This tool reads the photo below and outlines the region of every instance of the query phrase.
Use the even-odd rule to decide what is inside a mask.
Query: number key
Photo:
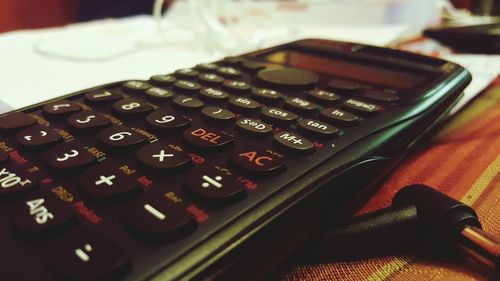
[[[67,120],[71,129],[82,131],[87,131],[98,130],[106,127],[110,125],[110,120],[98,113],[91,111],[84,111],[77,113],[70,116]]]
[[[145,136],[123,125],[119,125],[110,127],[100,132],[98,136],[100,142],[106,147],[110,149],[117,150],[132,150],[137,148],[143,145],[147,140]]]
[[[146,125],[151,128],[163,132],[173,132],[182,130],[190,126],[191,120],[190,120],[171,110],[162,108],[163,109],[158,109],[146,117]]]
[[[79,111],[83,108],[78,104],[72,101],[65,100],[61,100],[56,102],[50,103],[43,106],[43,112],[47,115],[53,117],[65,116]]]
[[[87,103],[95,105],[103,105],[108,104],[114,102],[123,98],[123,95],[117,91],[104,89],[100,89],[98,90],[92,91],[86,94],[85,95],[85,99]]]
[[[57,170],[68,172],[82,169],[92,164],[96,159],[94,155],[84,149],[82,145],[74,141],[68,142],[57,145],[49,149],[44,153],[44,157],[45,161],[50,168]]]
[[[134,117],[141,116],[145,115],[153,110],[152,105],[141,100],[128,98],[114,103],[113,106],[114,112],[121,117]]]
[[[16,139],[22,147],[29,149],[43,149],[49,146],[62,140],[61,136],[50,127],[40,125],[36,125],[25,129],[20,132],[16,135]]]

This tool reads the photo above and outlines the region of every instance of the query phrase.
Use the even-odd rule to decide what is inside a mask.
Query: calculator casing
[[[280,188],[250,190],[246,199],[228,206],[208,210],[212,226],[200,225],[196,231],[183,239],[165,244],[140,241],[148,247],[141,248],[136,245],[125,251],[131,256],[132,269],[122,280],[255,280],[280,276],[276,269],[278,265],[308,239],[342,218],[353,214],[376,190],[384,178],[421,142],[428,140],[429,136],[449,116],[449,111],[458,100],[471,77],[467,70],[456,64],[437,59],[390,49],[357,44],[316,39],[306,39],[242,55],[246,60],[257,61],[274,67],[279,64],[268,60],[266,56],[288,50],[304,52],[321,60],[346,61],[356,66],[369,66],[368,74],[398,72],[416,73],[419,81],[414,87],[405,88],[397,81],[398,86],[390,85],[390,79],[367,78],[368,82],[361,77],[352,78],[352,74],[342,78],[362,84],[362,91],[369,89],[396,92],[399,97],[397,102],[371,102],[381,105],[385,111],[378,115],[364,117],[357,126],[342,128],[344,133],[330,140],[322,140],[314,153],[307,155],[291,154],[290,161],[302,161],[307,169],[300,170],[296,165],[281,175],[262,177],[257,180],[263,187],[271,184]],[[113,241],[128,241],[116,231],[107,226],[100,226],[100,231]],[[64,96],[67,99],[76,99],[91,89]],[[40,105],[35,105],[18,111],[36,110]],[[122,82],[97,87],[116,87]],[[105,210],[102,214],[105,218],[112,211]],[[8,221],[3,214],[1,224]],[[2,225],[0,231],[8,231]],[[159,249],[150,255],[152,249]],[[43,271],[40,276],[46,277]]]

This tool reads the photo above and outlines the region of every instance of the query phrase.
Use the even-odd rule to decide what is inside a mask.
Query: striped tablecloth
[[[473,207],[477,212],[484,229],[492,233],[500,235],[500,77],[490,87],[450,120],[445,126],[425,147],[417,151],[394,172],[379,191],[359,212],[363,213],[389,206],[393,196],[400,188],[413,183],[421,183],[432,186]],[[396,280],[406,281],[419,280],[499,280],[500,277],[472,262],[461,259],[449,259],[413,254],[407,254],[354,261],[350,261],[311,265],[297,265],[284,277],[283,281],[300,280]]]

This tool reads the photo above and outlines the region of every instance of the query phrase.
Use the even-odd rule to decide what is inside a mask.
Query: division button
[[[218,102],[223,102],[227,100],[229,96],[227,93],[221,90],[216,89],[212,88],[205,88],[200,91],[200,99],[207,101]]]
[[[155,75],[150,78],[150,82],[156,85],[161,86],[168,86],[172,84],[176,81],[176,78],[172,75]]]
[[[81,111],[83,112],[76,113],[70,116],[67,121],[68,121],[70,128],[80,131],[96,131],[108,127],[111,123],[110,119],[107,118],[98,113],[91,111]]]
[[[295,97],[296,98],[290,98],[285,101],[284,106],[288,109],[295,112],[305,114],[310,114],[316,112],[319,108],[315,103],[305,100],[304,99]]]
[[[349,95],[353,95],[357,93],[358,93],[361,88],[359,84],[346,80],[336,79],[332,79],[328,84],[328,88],[332,91],[336,93],[344,94]]]
[[[82,145],[72,141],[73,142],[62,143],[50,148],[44,153],[44,157],[45,161],[50,168],[61,171],[67,172],[71,172],[75,170],[80,170],[92,164],[96,159],[94,155],[84,149]]]
[[[99,141],[106,147],[113,150],[132,150],[136,149],[144,144],[147,140],[145,136],[123,125],[117,125],[105,129],[100,132],[98,136]]]
[[[285,158],[280,155],[270,154],[268,149],[264,149],[256,146],[250,145],[251,146],[238,147],[231,152],[230,157],[230,161],[234,164],[239,168],[247,172],[254,174],[263,175],[277,173],[284,171],[285,167]]]
[[[232,79],[239,77],[241,74],[242,73],[238,70],[234,68],[230,67],[220,67],[217,71],[218,74],[224,77]]]
[[[153,110],[152,105],[141,100],[129,98],[115,102],[113,105],[113,109],[116,114],[120,117],[134,117],[143,116],[147,114]]]
[[[287,125],[292,124],[298,120],[299,116],[294,113],[287,111],[283,109],[272,107],[267,107],[269,108],[264,108],[262,111],[262,117],[264,120],[274,124],[282,124]]]
[[[202,117],[207,120],[210,121],[222,123],[228,123],[233,121],[236,119],[236,115],[232,112],[226,109],[214,106],[208,106],[202,110]]]
[[[315,136],[318,137],[330,138],[336,136],[340,131],[338,128],[326,123],[320,121],[309,119],[302,119],[298,124],[298,130],[309,135]]]
[[[229,105],[233,110],[241,112],[253,112],[258,110],[261,108],[261,104],[251,99],[243,97],[233,97],[235,96],[231,97],[229,101]]]
[[[59,101],[50,103],[43,106],[43,112],[48,116],[55,117],[66,116],[79,111],[83,108],[78,104],[72,101],[65,100],[61,100]]]
[[[116,90],[98,89],[85,94],[85,99],[87,103],[95,105],[105,105],[119,100],[123,98],[123,95],[117,91]]]
[[[210,73],[204,73],[199,76],[198,79],[201,84],[212,86],[216,86],[221,84],[224,82],[224,78],[218,75]]]
[[[344,107],[349,110],[365,115],[374,115],[381,112],[382,108],[379,106],[374,104],[368,103],[353,99],[347,99],[343,104]]]
[[[87,170],[78,177],[78,182],[81,189],[87,195],[96,200],[101,200],[112,199],[130,192],[134,190],[137,185],[135,179],[131,176],[126,174],[117,168],[110,167],[108,164],[102,163]]]
[[[36,238],[41,238],[53,235],[65,229],[77,221],[76,217],[72,210],[71,205],[61,200],[51,192],[41,191],[31,195],[20,202],[13,217],[13,226],[16,230],[29,237]]]
[[[315,101],[321,104],[331,105],[336,103],[340,100],[340,96],[332,92],[323,90],[316,89],[308,92],[308,99],[310,99]]]
[[[174,74],[176,77],[181,78],[190,79],[194,79],[200,74],[197,70],[189,68],[183,68],[185,69],[180,69],[175,71]]]
[[[146,124],[148,127],[158,131],[170,133],[171,132],[176,132],[184,129],[190,126],[191,120],[184,117],[170,109],[166,108],[161,108],[156,110],[150,114],[146,118]]]
[[[203,151],[215,151],[222,150],[233,145],[233,136],[229,134],[219,130],[211,129],[200,127],[194,127],[187,130],[183,133],[184,138],[186,142]]]
[[[251,85],[244,81],[232,80],[226,80],[223,84],[223,88],[228,92],[232,94],[241,95],[248,93],[251,89]]]
[[[34,119],[29,115],[23,112],[12,112],[14,113],[9,113],[0,117],[0,132],[9,132],[19,130],[27,127],[32,125],[36,123],[35,119]]]
[[[356,125],[359,121],[359,117],[351,113],[343,111],[343,110],[332,108],[326,108],[322,110],[321,110],[320,114],[323,119],[330,123],[348,126]]]
[[[39,173],[29,173],[26,169],[21,166],[10,163],[3,163],[0,167],[0,198],[2,198],[14,194],[23,192],[31,189],[37,186],[39,178]]]
[[[396,102],[399,100],[399,96],[395,93],[393,92],[374,90],[367,90],[364,94],[363,92],[363,97],[374,101],[385,102]]]
[[[173,96],[173,92],[169,90],[155,87],[151,87],[153,88],[149,88],[146,92],[146,97],[149,101],[158,103],[167,102],[171,100]]]
[[[317,83],[319,79],[318,75],[313,72],[303,69],[287,67],[280,67],[278,68],[271,68],[262,70],[257,73],[258,80],[263,83],[271,87],[275,87],[290,90],[296,91],[301,90],[307,90],[313,88]]]
[[[282,101],[283,97],[282,94],[274,90],[262,88],[258,88],[253,91],[252,96],[254,98],[265,103],[276,103]]]
[[[195,197],[208,203],[219,204],[225,204],[234,202],[243,199],[246,194],[246,190],[242,183],[240,183],[233,175],[229,175],[213,167],[206,167],[189,172],[185,177],[184,188]]]
[[[201,89],[201,87],[198,83],[190,81],[184,80],[179,80],[174,83],[174,91],[181,92],[179,93],[193,94],[197,92]]]
[[[125,276],[131,269],[130,263],[124,252],[110,240],[98,233],[96,229],[88,227],[79,227],[71,231],[53,244],[49,250],[51,254],[50,263],[57,276],[63,280],[95,281],[96,280],[118,280]]]
[[[293,152],[302,152],[300,153],[310,152],[314,150],[314,146],[311,142],[304,138],[290,132],[282,131],[274,135],[274,142],[277,146]]]
[[[182,238],[186,236],[196,228],[196,222],[193,216],[188,213],[182,204],[174,203],[163,196],[152,192],[145,192],[136,199],[126,206],[124,216],[126,224],[136,233],[148,239],[163,240],[169,241]]]
[[[19,144],[24,148],[29,149],[42,149],[46,148],[55,143],[62,141],[62,137],[50,127],[46,126],[38,125],[34,125],[36,126],[29,127],[23,130],[16,135],[16,139]]]
[[[158,143],[153,143],[147,145],[140,149],[137,153],[137,158],[139,162],[145,167],[150,170],[154,172],[177,172],[184,169],[189,167],[191,164],[191,160],[190,156],[186,153],[182,151],[175,150],[165,145]]]
[[[178,95],[180,96],[176,96],[173,100],[173,104],[177,109],[189,111],[193,111],[201,109],[203,107],[204,103],[200,100],[196,98],[191,97],[182,95]]]
[[[124,92],[131,94],[139,94],[143,93],[152,86],[149,83],[141,81],[128,81],[122,84]]]
[[[271,134],[273,129],[272,125],[270,125],[259,120],[251,118],[240,118],[236,123],[237,128],[240,132],[248,134],[254,136],[266,136]]]

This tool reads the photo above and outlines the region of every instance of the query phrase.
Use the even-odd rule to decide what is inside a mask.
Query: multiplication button
[[[191,163],[191,159],[189,155],[183,151],[179,151],[162,144],[158,143],[154,143],[146,145],[137,152],[137,158],[140,164],[141,164],[147,169],[153,172],[177,172],[183,169],[190,167]]]
[[[196,228],[196,222],[193,216],[189,214],[181,203],[175,203],[167,199],[161,194],[157,194],[153,192],[145,192],[126,206],[124,215],[125,221],[127,226],[136,233],[148,239],[165,240],[172,240],[181,238],[187,235]]]
[[[246,194],[246,190],[244,187],[233,175],[225,173],[213,167],[205,167],[191,172],[186,175],[184,187],[189,193],[198,198],[207,202],[207,203],[222,204],[230,203],[242,199]]]
[[[131,267],[128,259],[124,252],[110,240],[98,233],[96,229],[88,227],[81,227],[73,230],[61,239],[56,241],[50,248],[51,257],[50,262],[52,268],[60,279],[65,280],[79,280],[83,281],[106,280],[116,280],[120,279],[129,272]]]

